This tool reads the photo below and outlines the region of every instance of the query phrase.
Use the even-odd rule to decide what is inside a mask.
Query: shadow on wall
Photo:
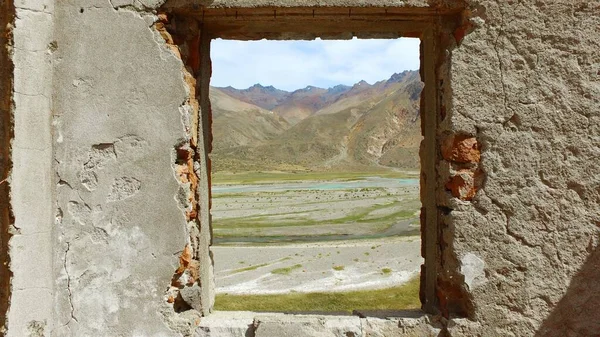
[[[583,266],[573,278],[569,287],[566,293],[549,316],[548,316],[535,336],[540,337],[587,336],[600,336],[600,247],[597,247],[589,256]]]

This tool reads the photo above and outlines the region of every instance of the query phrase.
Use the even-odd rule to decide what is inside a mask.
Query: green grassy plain
[[[286,312],[329,311],[341,311],[350,313],[354,310],[395,310],[416,309],[420,307],[419,292],[419,278],[414,278],[400,286],[386,289],[328,293],[295,293],[276,295],[240,295],[216,294],[215,310],[226,311]]]

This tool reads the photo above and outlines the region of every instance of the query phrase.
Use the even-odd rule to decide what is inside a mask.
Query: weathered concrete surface
[[[361,323],[364,337],[439,337],[444,336],[443,327],[439,317],[423,316],[418,318],[397,318],[391,319],[369,318],[362,318]]]
[[[325,337],[348,336],[362,336],[361,322],[359,317],[322,317],[295,315],[276,315],[266,316],[257,316],[254,323],[256,324],[255,337],[262,337],[276,336],[287,337]]]
[[[190,187],[175,179],[179,145],[188,142],[190,130],[186,130],[188,116],[185,104],[189,95],[182,74],[182,63],[166,46],[164,40],[152,26],[157,17],[128,8],[114,9],[109,2],[68,1],[57,6],[57,46],[55,72],[54,138],[57,182],[55,262],[56,293],[54,298],[56,310],[54,336],[76,335],[111,336],[123,335],[166,336],[185,334],[199,316],[191,309],[177,315],[167,303],[166,292],[180,260],[179,256],[188,242],[185,190]]]
[[[474,322],[464,320],[449,329],[451,336],[592,336],[600,331],[599,293],[596,285],[600,277],[598,262],[600,223],[600,86],[599,1],[468,1],[473,12],[473,29],[452,52],[442,72],[446,71],[443,105],[447,114],[442,122],[440,133],[463,134],[475,137],[481,144],[481,169],[486,179],[470,203],[441,194],[438,202],[446,207],[442,238],[445,249],[440,262],[441,280],[451,282],[448,271],[462,270],[472,309],[463,313]],[[452,162],[453,169],[463,168],[460,163]]]
[[[232,336],[239,337],[253,336],[256,328],[254,318],[256,314],[252,312],[214,312],[209,316],[202,319],[193,336],[196,337],[228,337]]]
[[[13,235],[10,241],[10,266],[12,274],[11,285],[12,294],[7,323],[9,336],[23,336],[48,334],[53,324],[53,292],[54,280],[52,270],[53,237],[52,233],[53,219],[53,186],[51,126],[52,82],[53,21],[52,17],[54,9],[51,1],[15,1],[15,15],[12,46],[10,53],[14,67],[12,95],[14,130],[14,137],[12,141],[12,166],[9,180],[11,197],[10,199],[14,222],[11,229]]]
[[[360,318],[356,316],[337,316],[297,315],[270,313],[233,312],[216,312],[202,320],[194,336],[201,337],[245,337],[249,336],[262,337],[399,337],[438,337],[442,333],[441,324],[434,318],[427,316],[412,318],[396,318],[392,319],[370,318]]]

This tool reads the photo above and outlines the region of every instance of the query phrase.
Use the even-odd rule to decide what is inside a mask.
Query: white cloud
[[[254,84],[271,85],[284,90],[293,90],[311,85],[321,87],[328,87],[339,84],[351,85],[361,80],[371,83],[388,78],[394,73],[406,70],[415,70],[419,68],[419,40],[412,38],[389,40],[354,40],[274,41],[245,41],[213,40],[211,47],[211,55],[213,66],[212,85],[221,87],[230,85],[236,88],[246,88]]]

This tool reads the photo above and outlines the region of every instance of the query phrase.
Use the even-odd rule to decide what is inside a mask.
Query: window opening
[[[288,312],[369,310],[419,308],[418,275],[421,264],[419,179],[420,169],[418,148],[421,142],[420,99],[422,85],[419,74],[419,39],[308,41],[233,41],[216,39],[211,44],[213,71],[210,92],[213,118],[212,191],[213,252],[215,261],[216,295],[215,309],[221,310],[282,311]]]

